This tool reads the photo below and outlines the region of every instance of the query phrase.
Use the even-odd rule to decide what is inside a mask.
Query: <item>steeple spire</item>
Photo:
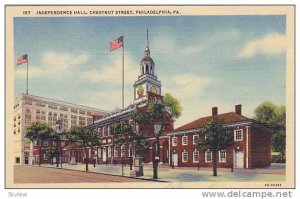
[[[147,31],[147,45],[149,49],[149,45],[148,32],[148,28]]]
[[[150,56],[150,52],[149,43],[148,32],[148,28],[147,30],[147,45],[144,52],[145,54],[145,56]]]

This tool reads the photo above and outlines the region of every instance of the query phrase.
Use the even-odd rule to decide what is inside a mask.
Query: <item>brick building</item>
[[[234,168],[246,168],[265,167],[270,165],[271,161],[271,142],[272,130],[252,119],[250,119],[242,115],[242,105],[235,105],[235,112],[231,112],[220,114],[218,114],[218,108],[216,107],[212,108],[212,115],[207,117],[203,117],[182,126],[167,134],[169,136],[170,150],[171,154],[170,155],[169,164],[174,164],[174,166],[187,167],[212,167],[212,152],[208,151],[200,150],[197,144],[197,139],[205,139],[205,135],[201,132],[201,128],[205,123],[210,121],[214,118],[223,122],[225,127],[226,127],[232,132],[234,140],[232,145],[225,150],[217,152],[217,159],[218,167],[225,167],[229,168],[233,165]]]
[[[149,46],[146,45],[145,54],[140,63],[140,74],[134,84],[134,99],[133,103],[122,110],[104,115],[104,116],[94,121],[95,122],[87,127],[90,128],[97,134],[103,145],[89,149],[87,160],[91,161],[94,157],[98,163],[121,163],[123,157],[123,161],[128,162],[130,157],[135,156],[133,148],[130,143],[125,143],[121,146],[115,146],[112,130],[112,126],[113,122],[120,122],[125,125],[130,125],[133,130],[148,137],[149,148],[150,150],[142,155],[144,163],[152,163],[154,156],[154,149],[156,151],[155,124],[151,124],[137,125],[130,117],[129,113],[134,110],[137,109],[142,112],[146,111],[149,101],[156,99],[157,100],[163,100],[163,96],[161,96],[161,83],[155,74],[155,64],[153,60],[150,56],[150,51]],[[169,148],[167,132],[174,130],[172,122],[165,130],[160,137],[160,158],[162,162],[167,163],[169,162]],[[81,161],[83,157],[75,156],[81,151],[76,146],[72,147],[65,146],[65,154],[68,154],[69,162],[73,157],[77,161]]]

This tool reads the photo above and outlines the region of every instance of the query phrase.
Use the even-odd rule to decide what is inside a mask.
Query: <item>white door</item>
[[[238,150],[239,151],[235,151],[235,168],[244,168],[244,151]]]
[[[174,166],[178,166],[178,155],[179,154],[175,153],[173,155],[173,162]]]
[[[103,148],[102,152],[103,152],[102,156],[102,160],[105,161],[106,161],[106,148]]]

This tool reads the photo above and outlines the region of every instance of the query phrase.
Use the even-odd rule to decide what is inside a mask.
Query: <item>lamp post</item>
[[[160,160],[159,161],[160,151],[159,136],[161,129],[161,125],[159,122],[158,124],[154,124],[154,132],[156,135],[156,143],[155,148],[156,146],[155,150],[153,162],[153,179],[158,179],[158,164]]]
[[[122,163],[122,176],[124,176],[124,160],[125,150],[125,146],[124,148],[122,147],[121,146],[122,151],[121,149]]]

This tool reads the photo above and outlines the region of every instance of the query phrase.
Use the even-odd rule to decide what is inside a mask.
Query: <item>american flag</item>
[[[22,65],[24,63],[28,62],[28,55],[26,54],[21,56],[17,59],[17,65]]]
[[[110,51],[112,51],[118,49],[123,46],[123,36],[120,36],[119,38],[110,42]]]

